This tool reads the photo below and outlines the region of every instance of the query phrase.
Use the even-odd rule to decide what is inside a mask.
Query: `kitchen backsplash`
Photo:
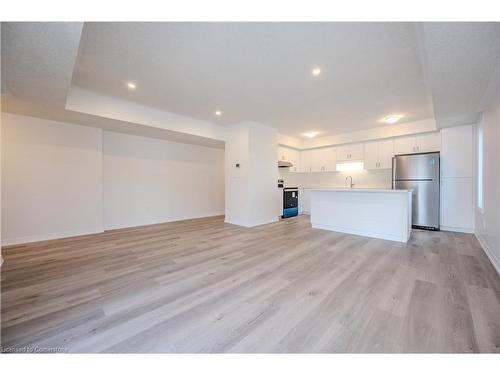
[[[355,189],[356,188],[391,188],[391,176],[392,172],[390,169],[384,170],[365,170],[346,172],[330,172],[308,173],[296,173],[290,172],[285,168],[279,168],[279,178],[284,180],[285,187],[314,188],[338,187],[347,186],[346,176],[352,176]]]

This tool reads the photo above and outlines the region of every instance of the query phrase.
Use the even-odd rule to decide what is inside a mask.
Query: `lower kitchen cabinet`
[[[473,232],[473,183],[472,178],[467,177],[465,178],[441,178],[441,229],[448,230],[469,232]]]
[[[308,189],[299,189],[299,200],[298,198],[299,206],[299,214],[309,214],[310,212],[310,190]]]

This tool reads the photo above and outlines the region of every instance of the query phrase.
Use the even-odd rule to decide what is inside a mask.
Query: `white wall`
[[[95,128],[51,121],[6,113],[2,113],[2,237],[4,245],[13,244],[99,232],[107,229],[143,225],[204,216],[220,215],[224,213],[224,150],[110,132]]]
[[[2,242],[1,229],[2,228],[1,221],[1,211],[2,213],[1,204],[1,172],[0,175],[0,266],[2,265],[3,261],[1,246]],[[2,123],[2,116],[0,115],[0,165],[1,165],[1,161],[2,145],[1,147],[2,141],[1,133]],[[0,44],[0,82],[3,83],[4,81],[2,80],[1,73],[2,69],[1,64],[2,59],[1,56],[1,41]],[[0,41],[2,40],[1,37],[1,27],[2,23],[0,21]],[[3,94],[3,87],[4,86],[0,87],[0,94]],[[1,100],[0,101],[0,114],[2,109]],[[0,340],[1,338],[1,333],[0,335]]]
[[[484,166],[484,175],[483,179],[484,193],[484,209],[482,210],[476,207],[475,224],[476,235],[487,254],[499,273],[500,273],[500,183],[500,117],[500,62],[492,81],[493,93],[489,103],[482,114],[481,123],[484,130],[484,156],[483,160]]]
[[[3,245],[93,233],[102,231],[102,130],[70,124],[66,124],[29,117],[2,113],[2,240]]]
[[[229,128],[226,146],[225,171],[225,221],[237,225],[247,225],[248,220],[247,215],[249,208],[248,190],[249,186],[249,131],[248,127],[241,125],[236,125]]]
[[[253,122],[250,126],[249,140],[250,152],[250,183],[249,187],[250,207],[249,224],[256,225],[277,221],[276,213],[278,204],[276,198],[278,173],[277,162],[277,130],[273,128]]]
[[[226,222],[244,226],[254,226],[277,221],[278,217],[277,184],[278,174],[276,157],[277,151],[277,130],[255,122],[245,122],[229,127],[226,146]]]
[[[224,150],[129,135],[105,131],[103,146],[104,176],[104,229],[110,229],[143,225],[224,214]]]
[[[73,86],[68,93],[66,103],[66,109],[77,112],[85,113],[109,119],[119,120],[125,122],[120,126],[139,124],[134,128],[140,128],[142,132],[147,131],[144,126],[173,131],[182,134],[209,138],[224,141],[226,133],[226,127],[221,125],[184,116],[143,105],[131,101],[105,95],[89,90]]]

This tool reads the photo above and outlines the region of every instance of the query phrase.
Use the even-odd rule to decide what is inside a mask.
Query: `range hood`
[[[282,161],[278,160],[278,167],[280,168],[284,168],[291,167],[294,165],[290,162],[286,161]]]

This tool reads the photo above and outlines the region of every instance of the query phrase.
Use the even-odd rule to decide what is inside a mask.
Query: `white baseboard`
[[[11,238],[2,239],[2,246],[20,245],[35,242],[66,238],[71,237],[93,234],[99,233],[103,233],[103,228],[101,227],[99,228],[95,228],[72,231],[60,232],[44,234],[40,235]]]
[[[445,226],[440,226],[440,230],[447,231],[455,232],[464,233],[474,234],[475,233],[473,228],[464,228]]]
[[[312,227],[318,229],[328,230],[337,232],[350,234],[368,237],[381,239],[400,242],[407,243],[409,238],[405,236],[398,236],[389,234],[373,232],[354,230],[350,228],[331,226],[320,224],[315,223],[311,223]]]
[[[223,216],[225,211],[217,211],[219,212],[206,213],[195,215],[190,215],[182,217],[170,218],[165,218],[157,220],[146,221],[134,222],[121,223],[109,224],[104,224],[104,231],[113,230],[131,228],[151,225],[162,224],[179,221],[185,220],[207,218],[217,216]]]
[[[491,249],[487,244],[480,234],[476,233],[475,232],[475,236],[480,244],[483,250],[489,259],[499,275],[500,275],[500,259],[497,258]]]
[[[272,223],[280,221],[278,217],[273,217],[271,218],[265,219],[252,222],[248,222],[229,220],[225,220],[225,222],[231,224],[245,227],[249,228],[258,226]]]

